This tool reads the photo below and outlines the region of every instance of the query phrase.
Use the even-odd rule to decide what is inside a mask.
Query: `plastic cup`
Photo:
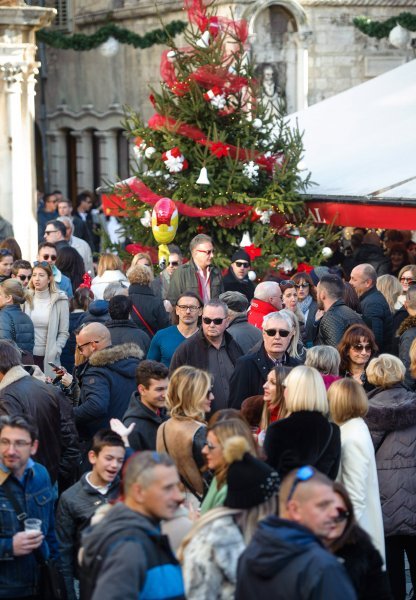
[[[42,520],[35,518],[29,518],[24,520],[24,527],[25,531],[37,531],[41,532],[41,530]]]

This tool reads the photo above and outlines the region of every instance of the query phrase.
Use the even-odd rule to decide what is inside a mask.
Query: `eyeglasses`
[[[225,319],[225,317],[223,318],[216,318],[212,319],[207,317],[203,317],[202,319],[203,323],[209,325],[212,323],[213,323],[216,325],[221,325]]]
[[[264,329],[264,334],[265,332],[267,336],[271,337],[275,337],[278,332],[279,337],[284,338],[285,338],[289,336],[291,332],[287,330],[281,329]]]
[[[168,265],[172,267],[177,267],[179,266],[179,262],[177,261],[171,261],[173,262],[169,262]]]
[[[307,288],[311,285],[308,283],[298,283],[300,284],[295,283],[295,288]]]
[[[77,345],[78,350],[81,352],[82,352],[82,349],[86,346],[93,343],[98,343],[100,342],[96,340],[92,340],[80,345]]]
[[[338,516],[334,518],[334,522],[336,523],[340,523],[348,519],[350,515],[349,511],[344,510],[342,509],[338,509]]]
[[[1,248],[0,251],[0,255],[3,256],[12,256],[12,254],[9,250],[5,248]]]
[[[197,249],[199,248],[195,249],[199,252],[209,255],[214,255],[214,250],[209,250]]]
[[[371,352],[372,350],[372,348],[370,344],[364,344],[358,343],[360,344],[353,344],[352,347],[355,350],[359,352],[363,351],[364,350],[366,352]]]
[[[183,311],[186,311],[195,312],[201,309],[200,308],[199,306],[180,305],[177,305],[177,308]]]
[[[11,441],[7,439],[1,437],[0,442],[0,447],[5,448],[7,448],[11,446],[15,447],[17,449],[22,449],[33,444],[30,442],[23,440],[19,440]]]
[[[245,268],[249,268],[249,263],[241,261],[235,261],[236,266],[240,268],[242,267]]]
[[[50,267],[49,263],[43,260],[41,261],[34,261],[33,266],[36,267],[40,266],[43,267]]]
[[[401,283],[405,283],[405,282],[410,284],[414,284],[416,283],[414,279],[413,278],[401,277],[400,280]]]
[[[58,230],[45,230],[45,235],[48,235],[55,232],[58,232]]]
[[[20,275],[16,276],[20,279],[20,281],[30,280],[31,276],[32,275]]]
[[[305,466],[298,469],[286,502],[289,503],[293,496],[297,486],[299,483],[307,481],[313,477],[315,473],[314,469],[309,466]]]
[[[49,259],[53,261],[57,259],[57,255],[49,254],[44,254],[43,257],[44,260],[46,261],[50,260]]]

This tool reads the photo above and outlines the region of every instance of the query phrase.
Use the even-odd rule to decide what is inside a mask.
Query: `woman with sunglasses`
[[[310,347],[313,345],[314,335],[314,326],[317,309],[316,290],[312,279],[309,274],[304,272],[293,274],[292,280],[294,283],[297,293],[298,307],[302,314],[305,326],[304,335],[303,339],[306,347]]]
[[[202,451],[206,462],[207,467],[214,475],[207,493],[201,505],[201,515],[216,507],[223,505],[227,492],[227,487],[226,483],[228,468],[228,463],[224,455],[224,448],[227,440],[234,436],[241,436],[246,440],[249,451],[253,456],[257,456],[257,448],[250,428],[243,419],[235,419],[231,418],[217,422],[214,418],[214,423],[210,422],[208,426],[205,446]]]
[[[355,521],[353,505],[346,489],[340,482],[334,482],[334,489],[336,500],[335,507],[338,513],[330,533],[324,540],[327,549],[337,556],[343,564],[356,590],[358,600],[392,600],[387,575],[383,568],[383,560],[378,551],[374,546],[369,536]]]
[[[341,452],[339,427],[328,420],[329,409],[326,390],[323,380],[319,372],[314,368],[301,365],[294,368],[285,379],[285,407],[288,416],[271,424],[267,430],[264,443],[264,450],[267,456],[267,462],[278,471],[281,479],[292,470],[305,465],[311,465],[334,480],[338,474]]]
[[[22,285],[19,279],[8,279],[0,283],[0,339],[13,340],[22,352],[26,353],[33,354],[34,340],[34,328],[33,323],[29,316],[22,312],[21,307],[29,297],[29,292]]]
[[[56,287],[51,267],[46,261],[35,262],[29,288],[30,295],[24,306],[24,311],[31,319],[34,325],[35,339],[33,354],[35,364],[40,367],[47,376],[54,377],[55,373],[48,363],[51,362],[59,366],[61,353],[69,336],[69,305],[67,295]]]
[[[408,390],[403,384],[405,373],[404,365],[397,357],[387,354],[382,354],[370,362],[367,369],[368,380],[376,387],[369,394],[369,409],[365,419],[370,431],[375,451],[383,518],[386,549],[386,565],[394,600],[405,600],[406,594],[405,555],[409,563],[413,589],[416,590],[416,394]]]
[[[355,516],[359,525],[370,535],[373,543],[384,559],[385,552],[383,524],[374,449],[368,428],[363,418],[368,413],[368,399],[362,386],[353,379],[344,378],[333,383],[328,390],[328,400],[330,408],[330,414],[334,422],[340,426],[341,436],[341,461],[337,478],[346,488],[353,504]]]
[[[397,310],[404,309],[404,305],[406,297],[405,295],[409,287],[416,284],[416,265],[408,264],[402,268],[398,275],[399,284],[400,282],[402,289],[402,293],[398,297],[396,301],[395,308]]]
[[[9,249],[5,248],[0,248],[0,283],[11,277],[12,268],[14,260],[12,253]]]
[[[169,454],[176,464],[186,495],[186,502],[198,509],[208,487],[208,482],[202,475],[205,465],[202,451],[206,441],[206,426],[205,415],[210,412],[213,399],[211,376],[206,371],[189,366],[181,366],[173,372],[170,378],[166,396],[166,405],[170,413],[170,418],[159,427],[157,434],[157,451]]]
[[[366,367],[372,357],[377,353],[378,349],[373,332],[367,326],[358,324],[353,324],[345,332],[338,346],[338,350],[341,358],[340,365],[340,375],[344,377],[350,377],[354,379],[363,386],[365,391],[371,390],[372,386],[368,381],[366,375]]]

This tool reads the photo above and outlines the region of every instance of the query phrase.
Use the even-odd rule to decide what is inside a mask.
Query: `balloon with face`
[[[152,230],[155,240],[160,244],[167,244],[173,241],[177,231],[178,225],[178,212],[175,204],[170,198],[161,198],[155,205],[152,212]]]

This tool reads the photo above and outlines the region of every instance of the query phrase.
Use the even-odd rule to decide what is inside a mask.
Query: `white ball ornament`
[[[150,146],[148,147],[147,147],[144,154],[147,159],[151,159],[154,154],[155,154],[156,150],[156,148]]]
[[[329,247],[324,247],[321,252],[324,258],[330,258],[333,254],[333,252],[331,248]]]
[[[248,273],[248,277],[250,281],[254,282],[256,280],[257,276],[256,272],[252,270],[251,269]]]
[[[100,54],[105,57],[108,58],[114,57],[118,53],[120,46],[119,41],[112,36],[110,36],[105,42],[98,47]]]
[[[261,119],[257,118],[255,118],[252,123],[252,125],[254,129],[259,129],[261,128],[263,123],[262,123]]]
[[[296,245],[300,248],[302,248],[306,246],[307,242],[305,238],[304,237],[300,237],[296,239]]]

